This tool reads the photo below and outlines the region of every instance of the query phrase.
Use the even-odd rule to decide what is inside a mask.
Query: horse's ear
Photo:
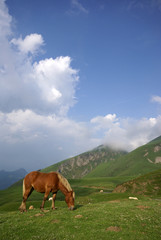
[[[73,197],[75,200],[75,192],[73,192]]]

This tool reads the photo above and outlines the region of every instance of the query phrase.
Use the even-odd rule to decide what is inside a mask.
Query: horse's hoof
[[[25,209],[19,209],[21,213],[26,212],[28,211]]]

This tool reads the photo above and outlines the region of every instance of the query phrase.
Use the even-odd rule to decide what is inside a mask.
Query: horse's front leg
[[[53,192],[52,203],[52,209],[55,210],[55,201],[57,192],[55,192],[54,194]]]
[[[49,192],[50,194],[50,189],[49,189],[45,192],[44,197],[42,203],[40,207],[40,208],[43,212],[44,208],[45,202],[48,198]]]

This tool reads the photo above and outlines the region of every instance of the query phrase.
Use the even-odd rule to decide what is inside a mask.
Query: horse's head
[[[65,199],[66,203],[67,203],[69,210],[74,210],[74,206],[75,194],[73,191],[70,191],[70,192],[66,194]]]

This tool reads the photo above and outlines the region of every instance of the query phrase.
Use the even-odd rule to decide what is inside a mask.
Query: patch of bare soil
[[[33,216],[38,217],[44,216],[44,214],[38,213]]]
[[[161,146],[159,145],[158,145],[154,147],[154,152],[157,152],[161,150]]]
[[[122,229],[120,227],[116,226],[111,226],[107,228],[106,231],[120,232]]]
[[[126,192],[127,189],[124,185],[120,185],[116,187],[113,191],[113,193],[122,193]]]
[[[59,223],[60,221],[61,220],[55,219],[50,222],[52,223]]]
[[[150,208],[149,206],[139,205],[136,207],[142,210],[144,210]]]

